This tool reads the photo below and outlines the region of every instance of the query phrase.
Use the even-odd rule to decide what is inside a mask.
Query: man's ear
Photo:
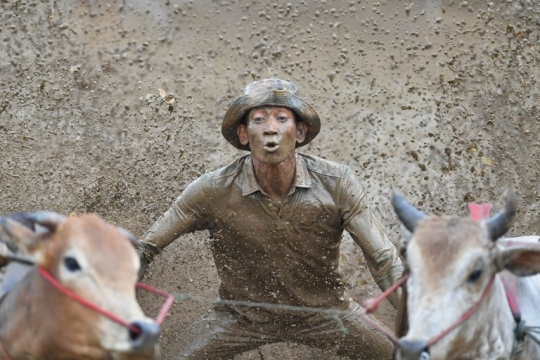
[[[247,126],[244,124],[239,124],[237,127],[237,135],[239,140],[241,144],[245,146],[246,145],[249,143],[249,139],[247,130]]]
[[[540,273],[540,243],[522,242],[512,242],[509,246],[505,247],[498,246],[495,261],[498,272],[504,269],[508,270],[517,276],[530,276]]]
[[[298,143],[302,143],[305,139],[307,132],[308,128],[306,123],[302,121],[301,121],[296,124],[296,142]]]

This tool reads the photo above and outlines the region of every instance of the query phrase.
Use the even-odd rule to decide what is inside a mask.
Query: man
[[[145,234],[141,251],[143,267],[161,250],[182,234],[198,230],[208,229],[212,238],[212,251],[221,282],[219,292],[221,299],[324,308],[351,309],[351,314],[341,319],[348,331],[347,335],[338,321],[319,314],[240,306],[214,308],[188,328],[180,337],[178,359],[229,359],[240,353],[274,342],[291,341],[334,351],[340,355],[369,360],[391,358],[392,346],[386,338],[373,330],[360,319],[358,304],[344,299],[344,290],[339,267],[339,248],[343,231],[347,230],[363,251],[370,270],[381,289],[386,289],[401,275],[402,267],[397,252],[368,208],[366,196],[350,169],[345,166],[315,157],[297,153],[295,149],[311,142],[320,131],[320,120],[315,110],[302,99],[295,84],[278,79],[263,79],[248,85],[241,96],[233,102],[223,118],[222,134],[234,147],[251,152],[225,167],[204,175],[189,185],[175,203]],[[389,299],[396,307],[397,297],[393,296]]]

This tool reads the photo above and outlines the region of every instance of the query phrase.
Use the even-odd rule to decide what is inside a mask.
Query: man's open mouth
[[[277,142],[268,142],[266,143],[265,143],[264,147],[263,147],[265,151],[269,152],[273,152],[277,150],[279,147],[279,143]]]

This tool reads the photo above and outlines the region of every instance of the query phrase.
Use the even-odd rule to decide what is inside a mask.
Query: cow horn
[[[400,194],[394,191],[392,195],[392,205],[398,217],[405,227],[412,233],[418,224],[426,215],[422,212],[407,202],[407,200]]]
[[[504,209],[489,219],[486,223],[491,240],[494,241],[501,237],[510,229],[513,224],[515,217],[517,209],[517,200],[516,195],[513,191],[509,191],[507,197],[506,203]]]
[[[36,224],[41,225],[45,227],[51,231],[54,231],[58,226],[64,222],[66,218],[64,216],[54,212],[48,211],[39,211],[29,215],[28,218],[35,222]]]

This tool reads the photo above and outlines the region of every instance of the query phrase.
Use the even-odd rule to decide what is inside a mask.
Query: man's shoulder
[[[245,155],[238,158],[229,164],[216,170],[210,172],[206,174],[207,178],[210,180],[219,180],[227,178],[236,176],[240,172],[241,172],[244,165],[246,158],[250,155]]]
[[[219,189],[224,190],[234,182],[239,173],[241,173],[245,160],[246,156],[238,158],[229,164],[216,170],[204,173],[191,183],[186,190],[190,189],[192,191],[198,192],[202,191],[205,192],[211,189],[215,191]]]
[[[306,165],[308,171],[316,173],[322,175],[333,177],[342,177],[349,169],[346,165],[336,162],[321,158],[316,156],[300,153],[299,153]]]

